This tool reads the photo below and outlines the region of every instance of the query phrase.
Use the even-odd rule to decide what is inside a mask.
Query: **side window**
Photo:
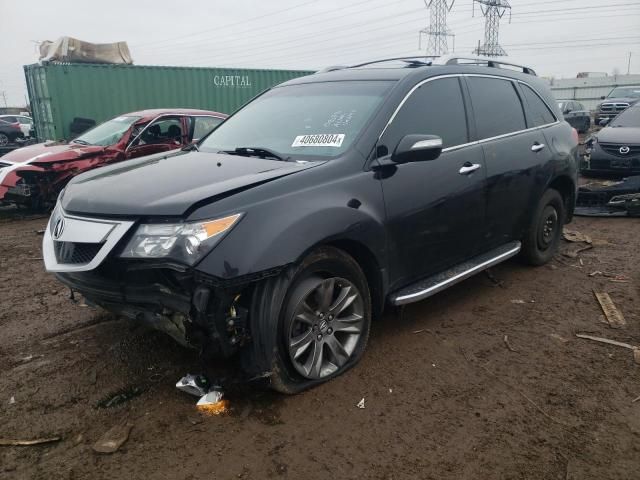
[[[215,117],[209,116],[198,116],[196,117],[192,117],[192,121],[194,122],[193,132],[193,136],[192,140],[196,141],[202,138],[222,122],[223,119]]]
[[[159,144],[178,144],[182,143],[183,130],[181,120],[180,118],[165,118],[154,122],[142,132],[142,135],[130,146],[135,146]]]
[[[24,125],[28,125],[32,124],[32,120],[26,117],[18,117],[18,119],[19,123]]]
[[[10,123],[17,123],[18,121],[16,117],[12,116],[3,116],[5,117],[0,117],[3,121]]]
[[[475,121],[479,139],[489,138],[526,129],[526,124],[521,102],[513,84],[511,81],[494,78],[476,77],[468,77],[468,81],[474,113]]]
[[[533,122],[533,126],[540,126],[549,124],[555,122],[555,117],[547,106],[534,90],[524,84],[521,84],[522,91],[526,102],[529,115]],[[569,102],[570,111],[579,110],[577,102]]]
[[[468,142],[468,134],[465,109],[460,84],[458,78],[444,78],[431,81],[419,86],[407,99],[385,132],[383,140],[386,147],[391,153],[404,135],[413,134],[437,135],[442,138],[444,148],[463,144]]]

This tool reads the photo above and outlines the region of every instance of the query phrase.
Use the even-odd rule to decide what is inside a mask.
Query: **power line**
[[[426,51],[427,55],[443,55],[449,53],[448,42],[450,36],[454,42],[454,51],[455,49],[455,36],[447,26],[447,14],[453,6],[456,0],[424,0],[425,4],[429,10],[429,26],[419,31],[419,49],[421,49],[421,40],[423,35],[427,36],[427,46]]]
[[[507,55],[505,51],[500,45],[498,40],[499,34],[499,25],[500,21],[507,11],[511,12],[511,6],[507,0],[473,0],[473,7],[476,3],[480,4],[481,12],[485,18],[484,43],[481,47],[480,42],[474,52],[476,54],[490,57]]]

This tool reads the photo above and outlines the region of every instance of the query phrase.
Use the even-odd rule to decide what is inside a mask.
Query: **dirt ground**
[[[323,386],[297,396],[285,397],[234,382],[233,370],[223,365],[209,365],[208,374],[226,376],[231,412],[224,416],[204,417],[195,408],[196,398],[176,390],[175,383],[184,373],[202,371],[196,354],[174,344],[169,338],[69,300],[67,291],[44,271],[39,247],[46,218],[17,219],[0,218],[0,439],[30,439],[59,436],[61,440],[40,446],[0,447],[0,479],[232,479],[486,479],[638,479],[640,475],[640,399],[640,367],[629,350],[576,338],[577,331],[640,345],[640,219],[576,219],[570,228],[592,236],[595,246],[573,258],[561,254],[549,265],[533,269],[512,261],[491,270],[498,285],[483,273],[426,301],[408,306],[402,315],[392,310],[373,326],[370,344],[362,362],[347,374]],[[91,447],[109,428],[126,421],[133,425],[128,441],[114,455],[96,454]],[[608,292],[626,319],[626,328],[609,328],[592,291]],[[563,242],[564,252],[579,245]],[[621,276],[588,275],[595,271]],[[366,409],[355,406],[364,397]]]

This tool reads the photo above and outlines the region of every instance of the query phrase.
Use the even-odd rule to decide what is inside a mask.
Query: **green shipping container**
[[[35,64],[24,66],[27,87],[38,140],[50,140],[71,139],[70,124],[77,117],[92,119],[98,124],[123,113],[152,108],[196,108],[216,111],[230,114],[256,95],[273,86],[290,79],[314,73],[307,71],[211,68],[122,65],[82,64]]]

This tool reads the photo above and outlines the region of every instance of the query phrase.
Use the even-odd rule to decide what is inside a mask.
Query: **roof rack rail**
[[[537,76],[536,72],[532,68],[522,65],[497,59],[493,57],[473,56],[446,55],[437,58],[434,62],[434,64],[443,65],[484,65],[495,68],[514,67],[526,74]]]
[[[469,55],[469,56],[454,55],[436,56],[426,56],[394,57],[370,61],[354,65],[346,66],[331,66],[320,70],[315,73],[323,73],[345,69],[356,68],[393,61],[402,61],[407,63],[407,67],[418,67],[436,65],[478,65],[496,68],[514,67],[518,70],[530,75],[537,76],[536,72],[532,68],[518,64],[499,60],[493,57],[486,57]]]

